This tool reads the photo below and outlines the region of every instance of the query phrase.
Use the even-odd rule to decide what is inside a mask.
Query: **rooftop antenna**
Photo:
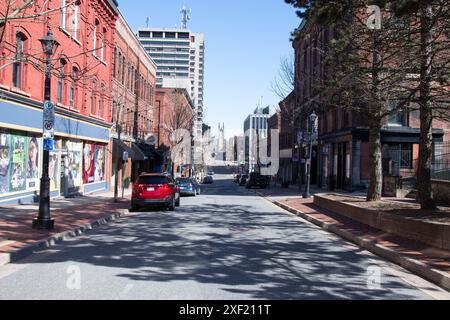
[[[187,9],[184,5],[180,11],[180,12],[182,15],[182,29],[187,29],[187,22],[191,20],[190,13],[191,13],[191,9]]]
[[[146,20],[146,27],[149,28],[150,18],[151,17],[147,17]]]

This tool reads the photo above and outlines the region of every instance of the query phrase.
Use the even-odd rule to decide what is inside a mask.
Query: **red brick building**
[[[0,203],[23,201],[31,199],[33,193],[38,191],[42,162],[42,104],[44,97],[44,80],[42,47],[39,41],[51,29],[54,37],[60,44],[52,60],[51,98],[56,103],[55,142],[55,149],[50,155],[50,171],[52,196],[94,192],[108,189],[110,166],[110,153],[109,139],[111,124],[112,100],[111,93],[113,54],[115,34],[115,24],[118,17],[117,3],[113,0],[81,0],[74,2],[67,0],[39,1],[21,13],[26,16],[36,12],[37,5],[44,5],[39,11],[48,12],[41,17],[10,20],[3,27],[3,38],[0,42],[0,169]],[[0,8],[1,13],[7,12],[6,1],[1,1]]]
[[[124,186],[128,187],[140,172],[145,171],[149,172],[154,170],[155,153],[147,143],[152,135],[154,127],[153,120],[156,73],[156,65],[142,46],[121,14],[116,24],[115,43],[112,70],[113,79],[112,84],[112,121],[114,125],[110,139],[113,146],[112,181],[115,181],[115,170],[117,161],[119,166],[119,186],[122,186],[122,174],[125,181]],[[123,151],[127,151],[129,155],[129,160],[123,165],[122,158]],[[121,128],[120,145],[118,141],[118,135],[117,128],[119,123]],[[118,144],[120,151],[115,150]]]
[[[279,167],[278,180],[283,183],[290,184],[298,182],[300,164],[299,155],[299,146],[296,142],[298,128],[295,124],[296,116],[294,112],[295,108],[296,91],[292,91],[288,96],[279,103],[279,111],[276,116],[278,125],[279,135],[280,160]]]
[[[303,114],[303,119],[300,123],[306,124],[308,115],[314,110],[319,114],[319,136],[317,144],[313,146],[311,180],[313,184],[331,189],[353,190],[367,187],[369,180],[369,145],[368,122],[367,114],[353,110],[330,106],[322,92],[318,89],[327,79],[327,70],[324,62],[324,58],[332,40],[337,34],[333,29],[304,21],[300,27],[299,35],[293,44],[295,52],[296,92],[299,100],[299,107]],[[404,111],[391,115],[385,119],[381,132],[383,171],[385,175],[398,175],[405,181],[410,180],[413,184],[417,173],[418,158],[419,130],[420,123],[418,112],[406,107]],[[449,123],[433,120],[434,158],[441,157],[443,143],[449,140],[450,127]]]
[[[193,164],[191,151],[192,143],[192,136],[189,141],[185,140],[182,148],[180,144],[174,151],[174,144],[171,140],[171,136],[175,129],[183,129],[187,132],[192,135],[192,128],[193,115],[194,105],[188,93],[185,89],[163,88],[157,88],[155,100],[154,119],[155,128],[154,131],[156,133],[158,149],[164,154],[164,158],[163,171],[172,171],[170,157],[177,155],[178,160],[174,164],[173,172],[177,175],[185,175],[189,176]]]

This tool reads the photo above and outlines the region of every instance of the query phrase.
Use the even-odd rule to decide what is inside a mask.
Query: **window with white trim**
[[[66,29],[66,0],[61,0],[60,5],[60,26],[62,29]]]

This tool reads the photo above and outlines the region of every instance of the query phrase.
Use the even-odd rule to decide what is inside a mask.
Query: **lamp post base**
[[[32,226],[33,229],[44,230],[49,230],[54,229],[54,219],[41,219],[37,217],[38,218],[33,219]]]

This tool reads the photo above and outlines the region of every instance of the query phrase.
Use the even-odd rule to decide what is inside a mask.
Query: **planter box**
[[[334,212],[377,229],[403,237],[409,239],[421,242],[441,249],[450,250],[450,224],[441,223],[437,222],[423,221],[414,218],[406,217],[374,209],[368,209],[359,207],[350,203],[342,202],[328,198],[327,195],[316,195],[314,198],[314,204],[320,207]]]

